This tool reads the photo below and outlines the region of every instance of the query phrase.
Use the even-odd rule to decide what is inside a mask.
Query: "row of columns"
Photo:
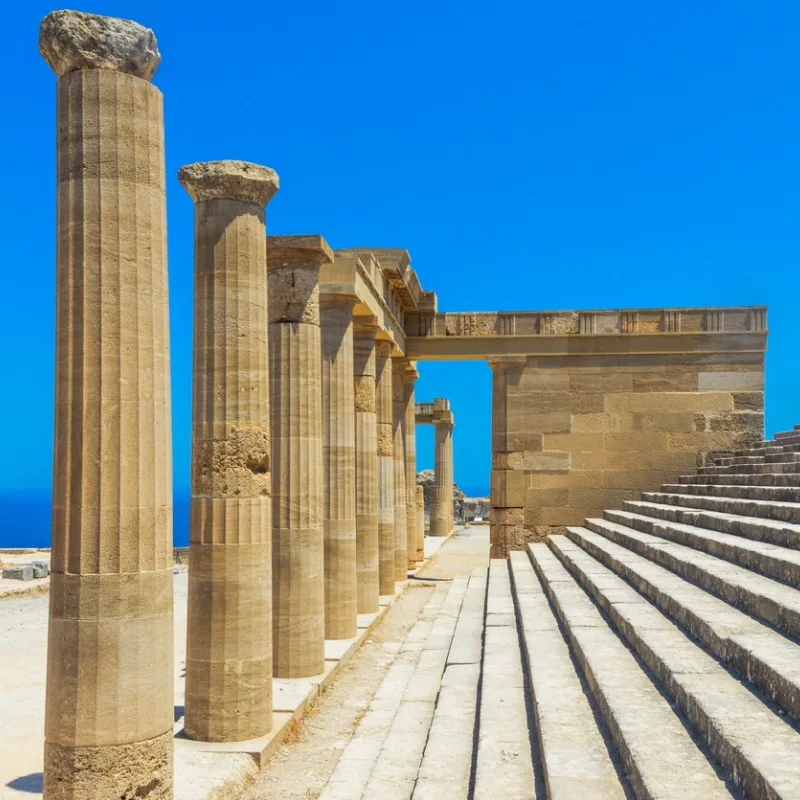
[[[454,425],[453,415],[448,400],[437,398],[434,402],[434,484],[431,491],[430,532],[433,536],[448,535],[454,528],[454,486],[452,436]]]
[[[265,208],[279,187],[273,170],[241,161],[197,163],[180,169],[179,180],[195,203],[195,291],[190,544],[185,725],[186,736],[207,741],[242,741],[267,734],[272,726],[272,677],[309,677],[324,671],[324,640],[355,637],[358,613],[374,613],[424,553],[422,487],[416,487],[414,393],[417,372],[370,319],[354,315],[356,297],[320,293],[320,269],[335,256],[320,236],[266,237]],[[56,383],[52,562],[45,742],[45,798],[172,797],[173,677],[172,471],[162,96],[150,81],[160,59],[152,32],[132,22],[70,12],[54,12],[41,24],[40,51],[58,76],[58,201]]]

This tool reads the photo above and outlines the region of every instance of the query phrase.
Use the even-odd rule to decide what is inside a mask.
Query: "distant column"
[[[391,357],[393,346],[392,342],[381,340],[376,343],[376,395],[377,431],[378,501],[379,561],[379,595],[393,595],[395,590],[395,537],[394,522],[395,510],[394,487],[393,426],[393,385]]]
[[[173,798],[173,654],[172,481],[168,305],[162,93],[149,82],[161,60],[153,32],[131,21],[58,10],[42,20],[38,49],[57,76],[57,232],[55,426],[52,541],[43,791],[48,800],[132,797],[165,800]]]
[[[424,502],[424,487],[420,485],[416,485],[416,498],[418,522],[417,523],[419,531],[422,531],[423,537],[423,556],[422,561],[424,558],[424,535],[425,525]]]
[[[435,448],[434,461],[434,483],[431,490],[430,535],[439,536],[449,535],[453,528],[453,484],[452,445],[451,440],[453,424],[448,400],[436,399],[434,405]]]
[[[357,630],[356,490],[355,485],[356,447],[354,393],[353,312],[357,297],[326,292],[321,298],[322,396],[323,468],[323,515],[325,567],[325,639],[343,639],[355,637]]]
[[[267,238],[270,380],[273,480],[273,634],[274,676],[281,678],[310,677],[324,670],[324,550],[322,516],[323,493],[322,480],[321,354],[320,341],[319,274],[322,263],[333,260],[333,253],[321,236],[280,236]]]
[[[278,190],[278,176],[269,168],[238,161],[193,164],[179,170],[179,180],[195,202],[195,285],[192,468],[185,728],[188,737],[205,741],[241,741],[267,735],[272,725],[271,499],[268,377],[265,206]]]
[[[405,400],[405,371],[409,362],[405,358],[396,358],[392,360],[393,376],[393,447],[395,486],[395,581],[407,581],[408,573],[408,555],[406,491],[405,421],[406,417]]]
[[[354,329],[354,394],[356,441],[356,540],[357,562],[357,591],[358,613],[376,613],[379,608],[378,476],[376,398],[375,375],[376,371],[375,340],[378,327],[370,322],[356,321]]]
[[[405,436],[405,457],[407,540],[408,548],[408,569],[416,569],[416,562],[423,559],[424,552],[424,531],[419,530],[417,518],[416,473],[416,425],[415,384],[419,374],[413,362],[409,362],[404,374]]]

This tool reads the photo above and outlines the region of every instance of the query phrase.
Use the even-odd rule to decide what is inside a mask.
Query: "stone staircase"
[[[390,690],[391,672],[349,745],[323,798],[504,798],[680,800],[747,797],[756,800],[800,798],[800,426],[769,441],[736,453],[605,515],[511,556],[433,593],[429,615],[410,635],[398,657],[407,676],[401,692]],[[374,735],[376,721],[384,719],[385,735]],[[359,784],[350,780],[358,765],[363,776]]]

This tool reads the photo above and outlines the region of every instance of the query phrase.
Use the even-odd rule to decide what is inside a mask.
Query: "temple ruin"
[[[585,631],[606,629],[589,596],[621,630],[639,630],[606,589],[617,589],[631,607],[646,602],[617,577],[600,580],[585,551],[622,574],[786,710],[797,714],[797,665],[752,655],[776,628],[794,641],[800,605],[751,586],[729,588],[733,572],[707,573],[677,546],[652,544],[667,523],[616,516],[584,533],[583,522],[637,502],[642,494],[698,473],[711,494],[715,470],[768,462],[774,453],[795,464],[799,433],[790,431],[784,447],[762,444],[766,311],[763,307],[440,313],[435,292],[423,288],[404,248],[331,248],[321,234],[266,235],[266,207],[278,190],[277,173],[265,166],[238,161],[212,161],[183,167],[177,177],[195,204],[194,356],[191,531],[184,737],[203,742],[239,742],[265,736],[273,726],[273,680],[308,678],[326,673],[326,642],[357,637],[359,615],[378,613],[382,598],[394,596],[426,553],[421,489],[416,484],[416,424],[435,427],[435,476],[429,535],[444,538],[454,533],[453,411],[445,398],[418,404],[414,389],[423,361],[483,360],[492,383],[491,558],[491,572],[457,584],[440,604],[453,624],[430,649],[444,649],[438,678],[450,663],[463,666],[473,710],[493,697],[489,679],[477,695],[479,665],[488,663],[518,691],[509,707],[525,714],[524,690],[536,694],[537,718],[550,737],[561,737],[538,655],[546,647],[561,695],[576,715],[563,729],[589,761],[583,780],[559,781],[555,757],[548,798],[624,796],[561,633],[563,628],[601,708],[652,694],[615,644],[604,667]],[[56,397],[52,564],[44,775],[45,798],[173,798],[172,466],[162,94],[152,82],[160,58],[153,33],[133,22],[64,11],[51,14],[42,23],[39,49],[57,76],[58,231]],[[631,645],[701,731],[713,729],[709,698],[692,699],[691,680],[672,676],[667,642],[630,634]],[[741,536],[784,546],[800,522],[796,509],[745,505],[764,498],[754,488],[752,497],[718,506],[720,513],[773,517]],[[800,778],[783,794],[749,761],[709,734],[708,749],[750,797],[799,797]],[[750,644],[720,645],[726,635],[695,619],[721,597],[769,624]],[[638,731],[609,713],[609,729],[636,797],[658,796],[655,777],[634,767]],[[676,540],[733,561],[745,558],[728,539],[706,539],[685,529],[717,506],[691,506],[691,496],[672,517]],[[707,604],[692,610],[664,598],[675,584],[642,566],[644,554],[709,591]],[[754,549],[746,565],[785,588],[798,583],[797,560]],[[488,705],[478,716],[493,734],[476,738],[478,774],[466,773],[477,797],[490,795],[492,783],[480,770],[482,747],[501,738],[503,725]],[[723,797],[713,770],[697,767],[696,797]],[[788,763],[790,734],[774,734],[777,717],[762,728]],[[684,732],[665,723],[672,753],[688,753]],[[503,660],[519,631],[524,631],[523,660]],[[429,779],[429,788],[442,798],[456,784]],[[629,692],[605,668],[617,658]],[[515,796],[510,780],[496,785],[497,797]],[[464,645],[458,660],[447,661],[450,643]],[[521,757],[513,781],[530,780]],[[591,795],[592,781],[617,788]],[[638,555],[628,560],[619,551],[627,542]],[[706,526],[720,531],[725,520],[715,516]],[[652,734],[667,718],[653,712]],[[424,749],[434,766],[447,759]],[[626,519],[641,535],[619,529]]]

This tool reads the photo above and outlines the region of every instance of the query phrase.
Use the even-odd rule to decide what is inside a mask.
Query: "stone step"
[[[441,663],[440,676],[448,653],[431,648],[434,643],[441,643],[442,625],[439,621],[440,615],[451,616],[455,605],[460,605],[466,586],[466,580],[456,579],[449,585],[444,583],[437,587],[424,608],[420,618],[409,631],[362,719],[343,751],[342,756],[321,795],[321,800],[358,800],[376,796],[370,793],[378,783],[375,774],[380,759],[392,760],[392,749],[398,747],[397,722],[409,725],[408,750],[403,750],[412,762],[414,773],[409,784],[409,771],[400,766],[394,768],[393,778],[397,778],[397,789],[387,788],[385,798],[409,799],[425,740],[422,736],[422,727],[426,738],[429,726],[420,725],[420,714],[411,712],[425,711],[417,704],[413,708],[410,698],[420,691],[420,682],[429,692],[431,674],[435,672],[437,663]],[[381,767],[381,777],[387,772],[385,762]],[[418,750],[417,762],[413,763],[414,752]],[[402,707],[402,718],[397,718]]]
[[[730,474],[750,474],[773,473],[791,474],[800,473],[800,463],[792,462],[786,463],[760,463],[726,466],[712,465],[699,468],[699,474],[715,474],[719,475]]]
[[[481,663],[487,580],[487,569],[476,568],[469,579],[457,621],[438,695],[432,721],[412,796],[416,800],[439,800],[450,793],[455,797],[468,797],[470,783]]]
[[[710,485],[700,484],[682,483],[680,484],[666,484],[661,487],[662,492],[670,494],[685,494],[772,501],[800,504],[800,486],[790,487],[777,487],[724,484],[714,484]]]
[[[796,444],[800,444],[800,433],[797,431],[790,431],[776,434],[774,439],[770,440],[765,440],[756,445],[756,448],[773,446],[777,445]]]
[[[683,476],[679,477],[680,484],[726,485],[791,487],[800,488],[800,473],[779,474],[775,473],[747,474],[740,474],[730,473],[728,474],[700,474]]]
[[[800,551],[775,545],[770,543],[756,541],[725,532],[707,529],[691,524],[663,520],[646,515],[647,509],[641,509],[644,513],[633,513],[629,510],[607,510],[604,514],[605,519],[715,556],[795,587],[800,587]]]
[[[790,440],[763,442],[749,448],[731,451],[734,456],[762,456],[785,453],[795,453],[800,452],[800,438],[797,444]]]
[[[623,578],[712,652],[765,694],[797,721],[800,720],[800,646],[755,619],[651,561],[585,528],[567,528],[567,536],[615,573]]]
[[[474,800],[495,800],[500,797],[516,800],[526,800],[536,796],[536,787],[519,638],[508,567],[505,559],[492,559],[490,564],[480,698],[477,750],[475,762]]]
[[[800,638],[800,591],[736,565],[686,546],[657,537],[605,519],[587,519],[585,527],[667,568],[704,589],[795,638]]]
[[[642,494],[642,500],[650,502],[693,508],[703,509],[744,516],[767,518],[794,524],[800,522],[800,503],[795,503],[745,499],[732,497],[695,496],[688,494],[676,494],[660,492],[647,492]]]
[[[800,526],[757,517],[751,517],[699,509],[694,509],[643,501],[625,501],[623,505],[625,510],[660,519],[674,521],[731,534],[758,541],[762,541],[788,548],[800,549]]]
[[[548,800],[573,800],[580,797],[624,800],[626,794],[580,679],[576,673],[569,651],[528,555],[520,550],[509,554],[509,562],[513,583],[513,589],[531,690],[540,760]]]
[[[693,726],[698,736],[735,784],[750,798],[800,798],[800,734],[699,646],[692,641],[669,619],[625,582],[566,537],[549,537],[548,544],[567,569],[606,614],[618,632],[634,650]],[[692,786],[694,796],[705,796]]]
[[[395,712],[364,791],[365,798],[379,797],[389,800],[404,800],[412,795],[434,714],[436,702],[467,584],[467,579],[458,578],[453,580],[452,586],[433,623],[427,636],[421,646],[418,659]]]
[[[719,457],[714,462],[719,466],[772,463],[791,463],[800,462],[800,453],[794,452],[781,452],[773,454],[730,456]]]
[[[637,799],[682,800],[691,797],[705,800],[730,799],[733,795],[685,727],[685,721],[655,686],[632,653],[609,627],[599,610],[544,543],[528,545],[536,572],[560,622],[574,658],[582,673],[618,751],[634,795]],[[624,596],[637,594],[629,587]]]

